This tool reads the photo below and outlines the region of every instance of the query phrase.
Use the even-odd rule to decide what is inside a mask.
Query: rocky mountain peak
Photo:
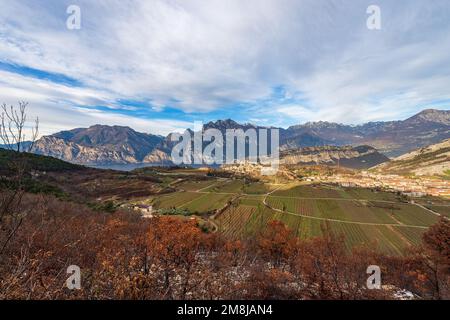
[[[426,109],[410,118],[405,121],[412,122],[432,122],[441,124],[446,125],[450,125],[450,110],[442,110],[430,109]]]

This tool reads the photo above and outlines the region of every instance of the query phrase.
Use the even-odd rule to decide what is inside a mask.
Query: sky
[[[40,134],[49,134],[63,130],[100,124],[129,126],[139,131],[163,135],[193,126],[194,121],[207,121],[231,118],[237,121],[284,127],[310,121],[330,121],[348,124],[404,119],[426,108],[450,110],[450,1],[446,0],[369,0],[160,0],[79,0],[0,0],[0,103],[15,104],[22,99],[29,103],[28,118],[40,117]],[[80,29],[67,29],[67,7],[77,5],[81,11]],[[367,26],[369,4],[380,7],[381,29],[372,31]]]

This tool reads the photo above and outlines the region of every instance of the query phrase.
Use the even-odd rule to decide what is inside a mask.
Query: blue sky
[[[195,120],[206,121],[229,118],[242,122],[285,127],[303,122],[320,120],[354,124],[370,121],[404,119],[426,108],[450,109],[450,4],[448,0],[372,1],[320,0],[154,0],[148,1],[88,0],[0,0],[0,103],[16,104],[18,100],[28,100],[30,116],[39,116],[42,134],[99,123],[127,125],[141,131],[162,134],[192,126]],[[81,30],[66,29],[67,7],[73,3],[81,8]],[[381,30],[368,30],[366,8],[373,3],[381,8]]]

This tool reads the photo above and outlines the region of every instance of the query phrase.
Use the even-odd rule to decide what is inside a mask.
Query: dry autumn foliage
[[[385,299],[395,298],[393,290],[369,290],[365,287],[367,278],[366,267],[374,263],[382,268],[383,284],[409,290],[423,299],[448,299],[450,231],[448,219],[443,219],[426,233],[422,247],[412,248],[404,257],[388,257],[366,248],[359,248],[349,252],[343,245],[342,236],[333,234],[325,224],[322,237],[308,240],[300,240],[281,222],[271,221],[262,233],[254,239],[233,241],[222,238],[219,234],[204,233],[194,220],[185,220],[173,217],[160,217],[144,219],[134,213],[126,212],[104,213],[92,210],[79,204],[61,201],[51,196],[25,194],[15,212],[23,217],[21,224],[0,254],[0,299]],[[67,267],[73,264],[80,266],[82,273],[81,291],[66,289]],[[7,220],[1,220],[0,241],[8,237]]]

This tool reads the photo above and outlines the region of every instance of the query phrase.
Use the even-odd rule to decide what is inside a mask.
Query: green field
[[[245,194],[255,194],[253,195],[265,194],[275,189],[277,187],[273,185],[256,182],[257,183],[253,183],[247,184],[245,185],[243,190]]]
[[[199,197],[179,207],[184,208],[191,212],[200,213],[204,213],[219,209],[224,207],[228,201],[232,199],[232,195],[224,194],[211,194],[203,194]]]
[[[445,216],[450,217],[450,206],[448,205],[427,205],[426,207],[432,210],[433,211]]]
[[[273,208],[305,216],[315,217],[334,220],[380,224],[393,224],[419,226],[429,226],[437,222],[437,217],[417,206],[409,204],[397,203],[393,204],[374,201],[368,201],[346,200],[342,199],[338,200],[324,199],[302,199],[269,196],[267,202]]]
[[[324,185],[299,185],[291,188],[288,187],[278,190],[272,194],[275,196],[291,197],[302,198],[323,198],[327,199],[330,198],[334,199],[336,198],[366,200],[395,201],[397,201],[397,195],[393,193],[383,192],[369,189],[359,188],[344,188],[336,186]]]
[[[401,254],[408,246],[420,244],[421,236],[427,229],[423,228],[408,227],[399,225],[395,226],[387,225],[362,225],[354,223],[322,220],[277,212],[263,206],[251,206],[243,204],[235,208],[231,208],[220,215],[217,220],[220,226],[220,232],[227,236],[234,238],[241,238],[255,235],[265,227],[268,221],[275,220],[281,221],[285,224],[299,237],[305,239],[322,235],[322,228],[327,224],[337,234],[344,234],[345,238],[345,243],[348,249],[362,245],[368,245],[375,247],[388,254],[397,255]]]
[[[152,204],[155,209],[164,209],[175,208],[186,209],[193,213],[204,213],[224,207],[225,205],[233,196],[232,194],[219,194],[209,193],[187,192],[177,192],[171,194],[159,197],[153,199]]]
[[[202,194],[193,192],[177,192],[155,198],[152,202],[152,205],[157,209],[164,208],[177,208],[182,206],[202,196]]]
[[[201,181],[184,181],[174,185],[178,188],[187,191],[197,191],[208,187],[216,183],[216,181],[214,180],[205,180]]]
[[[397,194],[361,188],[344,188],[327,185],[293,185],[277,186],[256,182],[246,183],[242,179],[221,179],[184,182],[175,185],[181,191],[155,198],[151,201],[156,208],[176,208],[185,209],[198,214],[213,213],[218,209],[227,208],[214,216],[213,223],[217,225],[219,232],[228,238],[239,239],[254,236],[263,230],[269,221],[274,220],[282,221],[299,237],[305,239],[322,235],[323,227],[327,224],[333,232],[344,235],[346,247],[350,249],[356,246],[365,245],[375,246],[386,254],[399,255],[409,246],[419,244],[423,233],[438,220],[438,216],[417,205],[403,202],[398,198]],[[448,205],[434,206],[432,209],[443,214],[448,214]]]
[[[210,187],[203,190],[207,192],[220,193],[240,193],[243,191],[244,185],[244,181],[242,180],[227,180],[225,181],[219,181]]]

